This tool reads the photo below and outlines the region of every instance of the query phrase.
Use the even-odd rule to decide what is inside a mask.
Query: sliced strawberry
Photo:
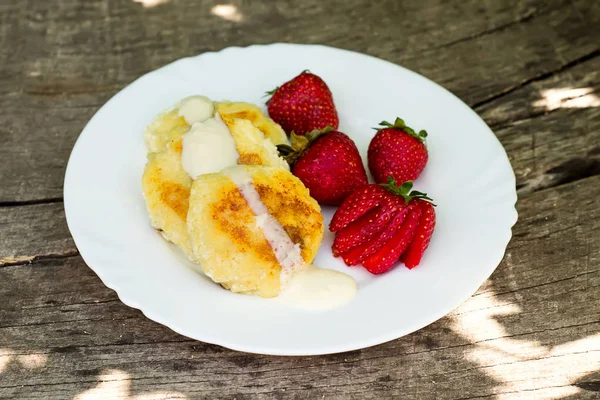
[[[352,192],[344,201],[337,210],[329,225],[330,232],[335,232],[340,230],[347,226],[354,221],[361,217],[374,208],[380,205],[383,198],[391,195],[384,187],[378,185],[367,185]]]
[[[395,216],[401,206],[396,202],[392,202],[384,198],[381,206],[375,208],[370,211],[338,232],[336,236],[332,247],[333,255],[337,256],[342,253],[345,253],[362,243],[368,242],[384,229]]]
[[[373,240],[362,244],[354,248],[348,252],[341,255],[346,265],[350,266],[359,264],[374,254],[384,246],[386,242],[388,242],[394,233],[398,232],[408,213],[408,208],[401,209],[387,225],[383,231]]]
[[[400,228],[384,246],[373,255],[366,259],[362,264],[366,269],[373,274],[380,274],[386,272],[392,268],[409,245],[415,235],[420,217],[421,211],[420,207],[410,207],[408,216]]]
[[[419,264],[424,253],[428,246],[435,227],[436,219],[434,207],[431,203],[425,201],[417,200],[416,203],[417,207],[421,210],[421,214],[415,236],[405,252],[402,256],[402,260],[407,268],[411,269],[415,267]]]

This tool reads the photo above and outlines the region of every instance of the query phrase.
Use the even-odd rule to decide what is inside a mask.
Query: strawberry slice
[[[422,210],[418,207],[411,206],[408,215],[402,226],[382,248],[363,262],[363,267],[373,274],[380,274],[386,272],[392,268],[409,245],[415,235]]]
[[[391,196],[390,194],[383,186],[377,185],[367,185],[356,190],[345,199],[334,215],[329,225],[330,232],[339,231],[367,213],[374,208],[380,205],[383,198]]]
[[[347,266],[358,265],[381,249],[392,236],[395,233],[399,230],[408,213],[408,208],[401,209],[387,225],[383,231],[374,240],[362,244],[354,248],[341,256]]]
[[[402,256],[402,260],[407,268],[411,269],[417,266],[420,262],[422,257],[430,242],[435,226],[436,219],[434,207],[431,203],[424,201],[416,200],[416,205],[421,211],[419,222],[414,238],[408,247],[406,251]]]
[[[337,257],[339,254],[344,253],[361,244],[370,241],[376,235],[384,229],[394,217],[400,208],[399,202],[391,202],[390,199],[384,198],[381,206],[375,208],[367,213],[338,232],[336,236],[332,247],[333,255]]]

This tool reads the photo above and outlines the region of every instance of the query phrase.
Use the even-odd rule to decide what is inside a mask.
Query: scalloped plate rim
[[[486,278],[482,282],[470,284],[469,294],[459,301],[433,313],[428,323],[411,326],[405,326],[396,330],[373,336],[370,340],[365,340],[361,343],[341,344],[336,347],[319,348],[319,346],[305,350],[291,350],[287,348],[278,348],[256,345],[250,346],[233,342],[224,341],[219,338],[188,331],[185,327],[175,325],[169,321],[169,317],[155,313],[129,296],[126,285],[122,285],[116,280],[112,279],[108,272],[87,261],[85,251],[80,251],[80,255],[86,263],[98,276],[105,286],[115,291],[120,300],[128,306],[139,310],[148,318],[165,326],[178,333],[196,340],[225,347],[233,350],[259,354],[293,356],[300,356],[330,354],[356,350],[381,344],[402,337],[418,330],[438,320],[452,311],[469,298],[494,271],[496,267],[492,268]],[[386,60],[372,56],[347,50],[322,45],[308,44],[275,43],[271,44],[255,44],[247,46],[232,46],[216,51],[207,52],[194,56],[181,58],[143,75],[136,79],[113,96],[98,110],[85,126],[75,143],[66,169],[64,191],[64,204],[68,228],[73,233],[73,221],[69,218],[70,196],[68,181],[74,167],[72,162],[73,154],[77,152],[82,140],[83,135],[96,119],[101,117],[102,110],[112,102],[116,101],[126,90],[130,90],[134,87],[150,77],[162,74],[177,64],[192,62],[205,57],[214,57],[226,52],[250,50],[254,48],[261,48],[289,46],[315,47],[350,53],[392,65],[429,82],[453,97],[466,108],[485,125],[484,121],[471,109],[455,95],[443,87],[415,72]],[[511,220],[507,223],[502,246],[498,246],[498,252],[492,257],[496,266],[502,261],[508,244],[512,236],[512,228],[517,221],[518,215],[516,208],[517,196],[515,189],[509,202],[513,205],[510,211]],[[73,239],[78,249],[85,246],[82,239],[77,234],[73,234]],[[515,178],[514,173],[511,168],[511,184],[514,188]],[[498,146],[503,147],[496,136],[492,134]],[[507,163],[511,165],[508,157],[504,151]]]

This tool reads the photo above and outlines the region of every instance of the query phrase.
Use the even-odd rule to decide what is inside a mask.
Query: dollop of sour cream
[[[197,122],[203,122],[212,117],[213,117],[215,110],[214,103],[207,96],[191,96],[185,98],[179,103],[178,114],[184,118],[187,124],[191,125]]]
[[[306,264],[301,255],[300,246],[292,241],[277,219],[272,216],[261,199],[252,182],[252,178],[243,168],[243,167],[228,169],[227,174],[236,185],[252,210],[256,217],[256,224],[261,229],[274,252],[277,260],[282,269],[280,277],[282,290],[276,301],[290,307],[313,311],[323,311],[340,306],[347,303],[355,296],[357,289],[356,283],[353,278],[343,273],[327,269],[322,269]]]
[[[227,126],[222,120],[210,117],[202,122],[196,122],[192,124],[191,128],[182,138],[182,152],[181,161],[183,168],[193,180],[203,174],[218,172],[225,168],[236,165],[239,158],[235,142]]]
[[[280,294],[277,299],[278,302],[290,307],[312,311],[324,311],[341,306],[349,302],[356,295],[357,287],[355,280],[351,277],[343,273],[332,270],[319,268],[311,265],[301,270],[292,278],[287,286]]]

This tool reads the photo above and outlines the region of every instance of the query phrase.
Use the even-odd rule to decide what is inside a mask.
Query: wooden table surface
[[[230,7],[211,1],[177,0],[1,0],[0,13],[0,399],[284,399],[600,399],[600,2],[596,0],[539,0],[297,1],[235,1]],[[370,54],[410,68],[450,89],[483,117],[506,148],[517,177],[519,221],[503,262],[477,293],[451,314],[411,335],[375,347],[342,354],[299,358],[250,355],[191,340],[144,317],[141,312],[123,305],[81,259],[66,226],[62,198],[63,177],[70,150],[88,119],[114,94],[140,75],[180,58],[231,46],[275,42],[319,43]]]

